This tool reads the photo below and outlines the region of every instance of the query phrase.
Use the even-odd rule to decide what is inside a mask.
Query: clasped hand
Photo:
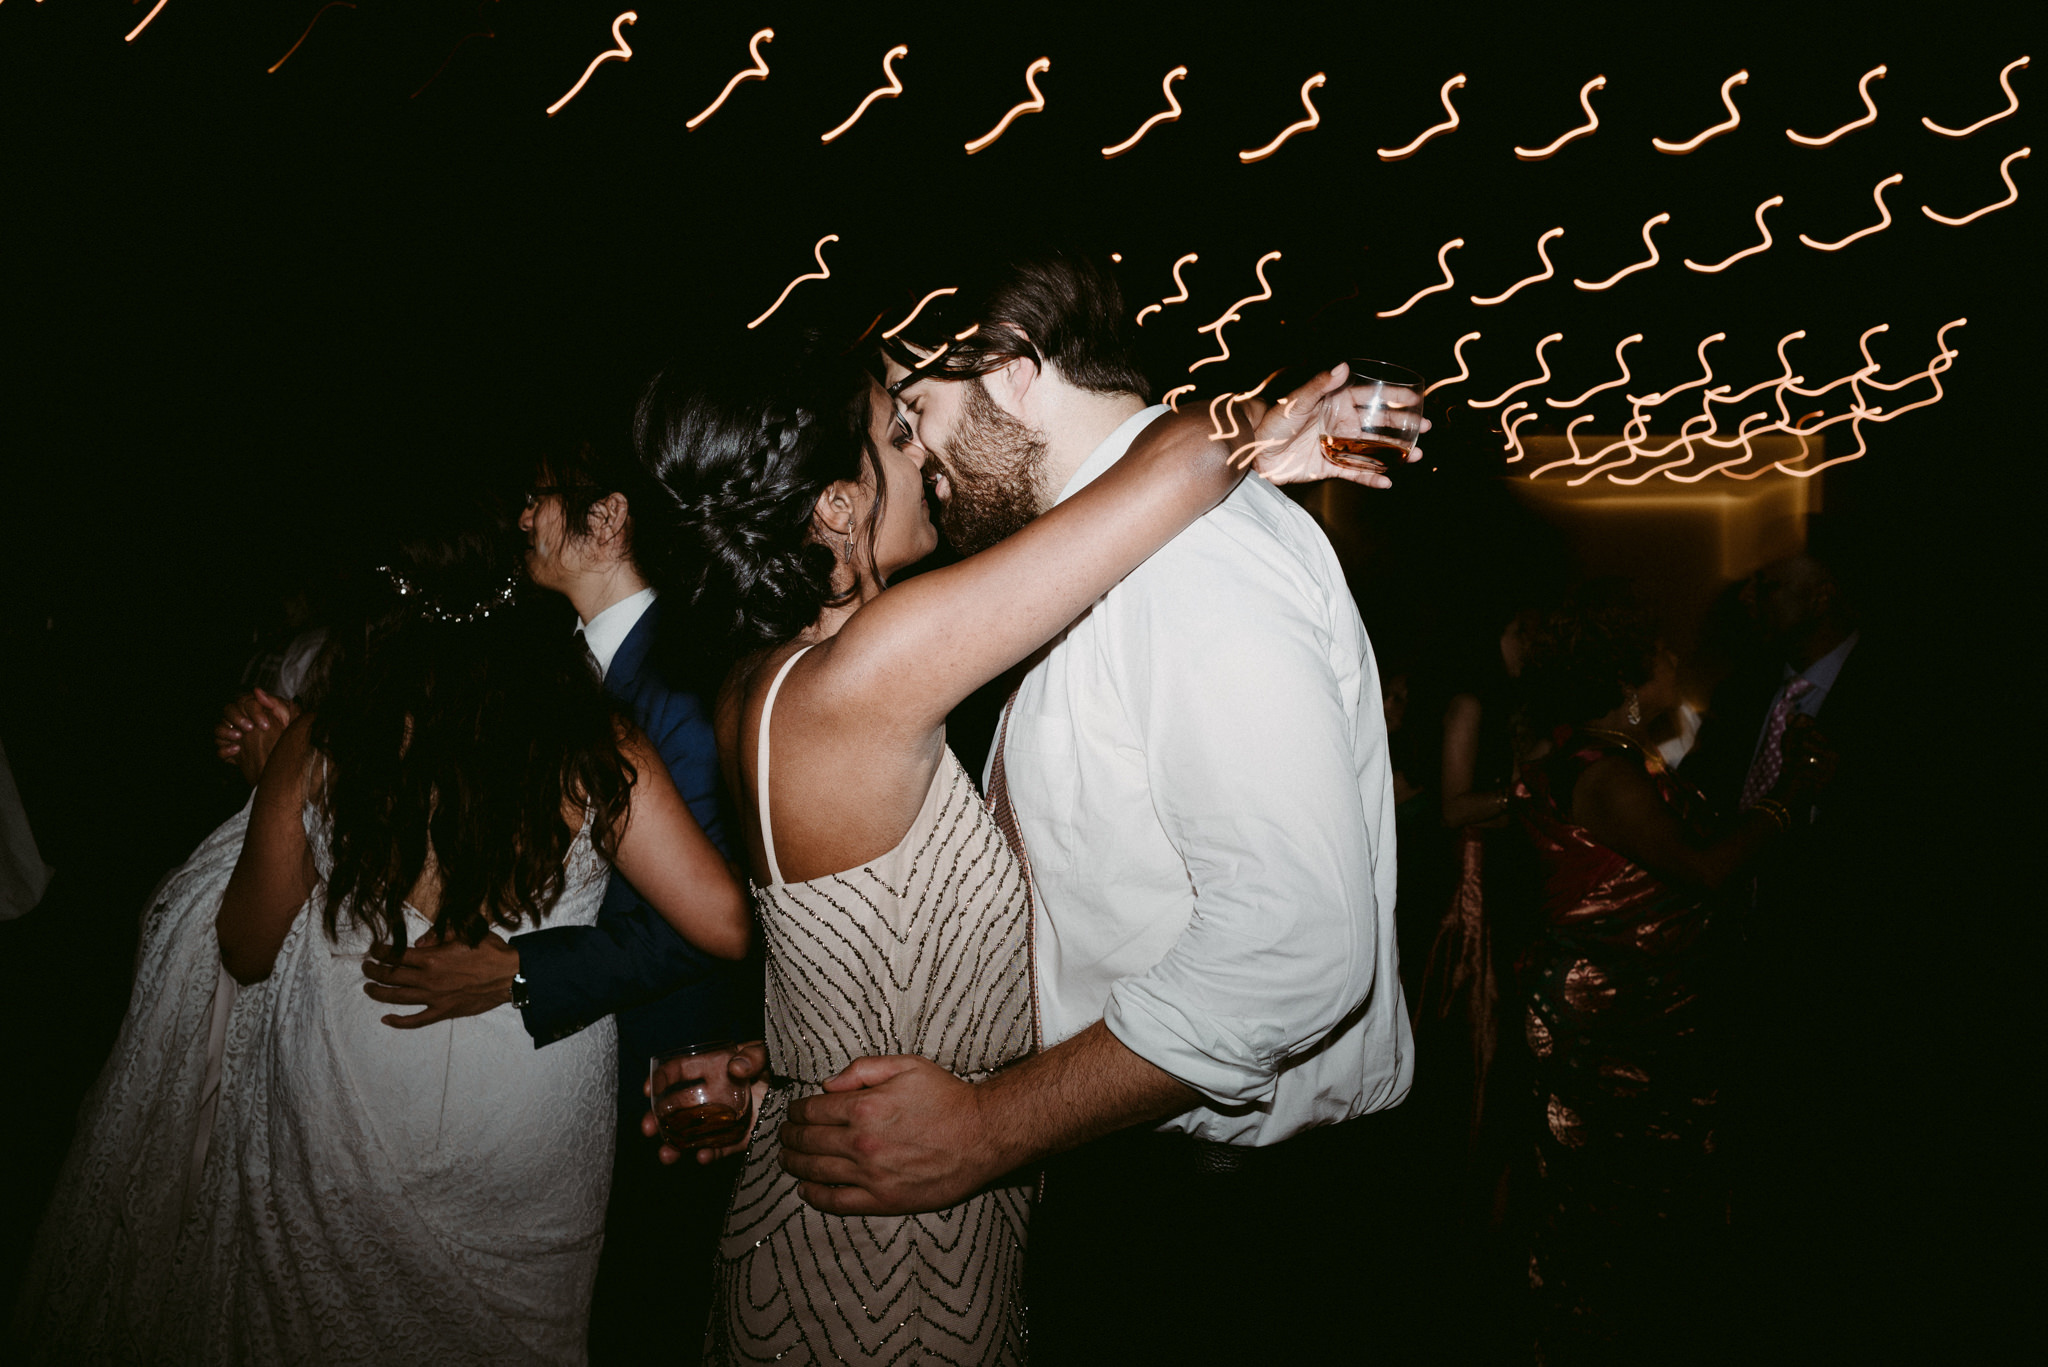
[[[512,979],[519,969],[519,952],[502,936],[490,932],[473,948],[458,940],[429,936],[400,952],[378,945],[363,962],[364,992],[375,1001],[392,1005],[422,1006],[426,1009],[406,1015],[386,1015],[381,1020],[394,1028],[413,1029],[455,1017],[477,1015],[510,1001]]]
[[[1277,485],[1340,479],[1375,488],[1392,488],[1392,480],[1377,466],[1352,466],[1330,461],[1322,445],[1323,436],[1355,436],[1359,430],[1356,404],[1352,401],[1348,366],[1342,363],[1313,377],[1269,408],[1256,399],[1226,403],[1230,419],[1217,415],[1218,431],[1235,427],[1237,417],[1247,417],[1255,428],[1242,444],[1227,436],[1239,461],[1249,460],[1260,476]],[[1394,402],[1414,401],[1419,416],[1420,396],[1405,390],[1394,390]],[[1418,440],[1433,424],[1417,415],[1414,435]],[[1412,463],[1423,456],[1419,446],[1407,451],[1404,460]]]
[[[860,1059],[824,1083],[826,1094],[795,1100],[781,1132],[783,1168],[801,1180],[799,1195],[815,1208],[838,1215],[907,1214],[955,1206],[1007,1170],[986,1127],[976,1087],[921,1057],[889,1056]]]

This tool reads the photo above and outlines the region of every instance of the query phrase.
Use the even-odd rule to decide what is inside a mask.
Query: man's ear
[[[1032,358],[1013,358],[981,377],[985,388],[999,408],[1014,418],[1028,422],[1027,411],[1043,378],[1039,364]]]
[[[591,506],[586,527],[591,539],[608,548],[616,546],[624,536],[629,523],[629,502],[623,493],[613,492]]]

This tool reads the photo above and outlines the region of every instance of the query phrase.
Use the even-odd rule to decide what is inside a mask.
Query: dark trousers
[[[1158,1363],[1189,1367],[1207,1363],[1400,1361],[1386,1353],[1404,1311],[1394,1242],[1405,1232],[1394,1205],[1399,1189],[1380,1117],[1369,1116],[1309,1131],[1276,1146],[1225,1152],[1184,1135],[1127,1130],[1051,1161],[1030,1228],[1025,1280],[1033,1367]]]
[[[655,1142],[641,1136],[637,1111],[619,1126],[604,1243],[592,1303],[588,1350],[593,1367],[621,1364],[688,1367],[699,1360],[710,1311],[717,1246],[727,1206],[743,1157],[735,1156],[705,1168],[690,1160],[665,1168],[657,1160]]]

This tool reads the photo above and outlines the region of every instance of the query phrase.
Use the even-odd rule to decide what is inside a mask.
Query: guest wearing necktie
[[[625,1361],[696,1340],[668,1333],[672,1324],[700,1325],[708,1314],[710,1267],[734,1164],[662,1166],[639,1134],[651,1055],[711,1039],[755,1040],[761,1035],[762,986],[760,960],[725,964],[691,947],[621,878],[615,875],[594,926],[545,928],[508,938],[489,935],[476,948],[447,944],[408,949],[396,965],[368,965],[366,991],[379,1001],[428,1009],[385,1019],[400,1028],[507,1004],[519,1010],[537,1049],[569,1037],[609,1014],[618,1014],[620,1126],[605,1244],[592,1308],[590,1349],[593,1362]],[[575,630],[591,667],[660,753],[679,791],[714,844],[730,858],[732,833],[708,713],[696,695],[677,686],[668,667],[682,659],[674,641],[662,639],[663,605],[642,570],[670,553],[669,500],[636,463],[588,445],[546,462],[519,523],[529,537],[528,572],[534,583],[564,595],[578,614]]]

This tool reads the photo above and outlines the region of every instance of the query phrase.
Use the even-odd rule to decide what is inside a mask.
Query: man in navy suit
[[[614,875],[594,926],[546,927],[508,938],[490,934],[480,945],[440,944],[409,948],[395,964],[368,964],[366,991],[378,1001],[426,1009],[384,1019],[400,1029],[513,1004],[540,1048],[614,1013],[619,1018],[620,1124],[605,1244],[593,1305],[590,1348],[594,1362],[695,1349],[698,1327],[708,1315],[710,1262],[733,1175],[732,1164],[662,1166],[638,1127],[651,1055],[709,1039],[757,1040],[761,1033],[762,990],[760,960],[729,964],[691,947],[623,878]],[[664,760],[682,796],[715,845],[730,858],[733,839],[710,720],[697,696],[671,685],[655,648],[662,607],[640,570],[635,538],[643,555],[662,528],[631,516],[634,497],[660,498],[637,465],[607,458],[588,445],[548,463],[519,523],[529,537],[528,570],[534,583],[564,594],[578,614],[577,633],[607,692],[625,706]]]

